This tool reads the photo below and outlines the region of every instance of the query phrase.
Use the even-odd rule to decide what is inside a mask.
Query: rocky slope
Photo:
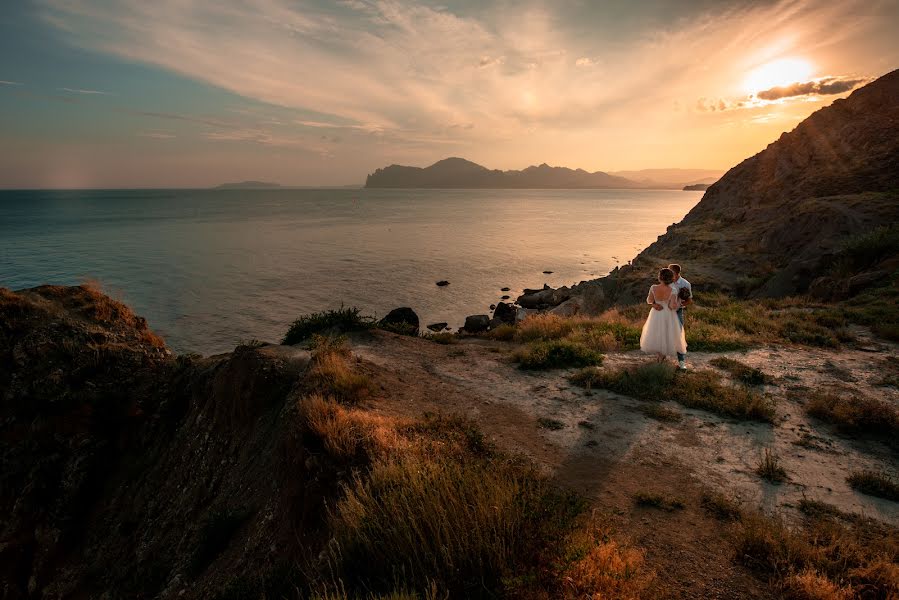
[[[639,301],[655,278],[656,270],[672,261],[683,265],[686,278],[703,288],[719,287],[740,293],[775,296],[806,292],[814,280],[827,272],[834,252],[850,237],[899,220],[899,71],[894,71],[818,111],[756,155],[735,166],[707,190],[702,199],[681,222],[669,227],[667,232],[631,262],[601,281],[607,297],[618,302]]]
[[[370,188],[459,188],[530,189],[625,188],[646,187],[633,181],[601,172],[590,172],[546,165],[532,166],[520,171],[509,171],[491,170],[472,162],[459,158],[447,158],[425,168],[393,165],[377,170],[368,176],[365,187]]]

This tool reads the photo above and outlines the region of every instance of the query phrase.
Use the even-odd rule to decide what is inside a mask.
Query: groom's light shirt
[[[679,277],[676,281],[671,284],[672,289],[672,293],[677,294],[679,293],[680,289],[685,288],[690,292],[690,297],[692,300],[692,291],[691,284],[684,277]]]

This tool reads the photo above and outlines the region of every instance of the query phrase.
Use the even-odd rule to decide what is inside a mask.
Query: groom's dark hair
[[[679,275],[681,271],[681,268],[679,264],[671,264],[667,267],[672,270],[674,273]]]

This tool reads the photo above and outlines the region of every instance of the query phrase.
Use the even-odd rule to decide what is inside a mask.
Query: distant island
[[[528,167],[522,170],[492,170],[463,158],[451,157],[424,168],[394,164],[377,170],[368,176],[365,184],[365,188],[443,188],[450,189],[469,188],[516,189],[680,189],[685,185],[714,182],[720,175],[720,171],[700,169],[654,169],[627,172],[639,176],[638,180],[602,171],[590,172],[584,170],[550,166],[546,164]]]
[[[706,191],[710,186],[710,184],[702,183],[687,185],[683,187],[683,191]]]
[[[242,181],[244,182],[228,183],[221,184],[212,189],[228,190],[231,189],[270,189],[281,188],[280,184],[276,183],[259,181]]]

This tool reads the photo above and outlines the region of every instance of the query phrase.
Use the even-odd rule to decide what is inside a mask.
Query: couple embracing
[[[676,356],[680,370],[686,370],[685,360],[687,348],[684,330],[684,307],[692,303],[692,291],[690,283],[680,275],[681,267],[676,264],[671,264],[666,268],[659,269],[658,284],[652,285],[646,301],[653,306],[643,328],[639,346],[643,352],[654,353],[664,356]]]

